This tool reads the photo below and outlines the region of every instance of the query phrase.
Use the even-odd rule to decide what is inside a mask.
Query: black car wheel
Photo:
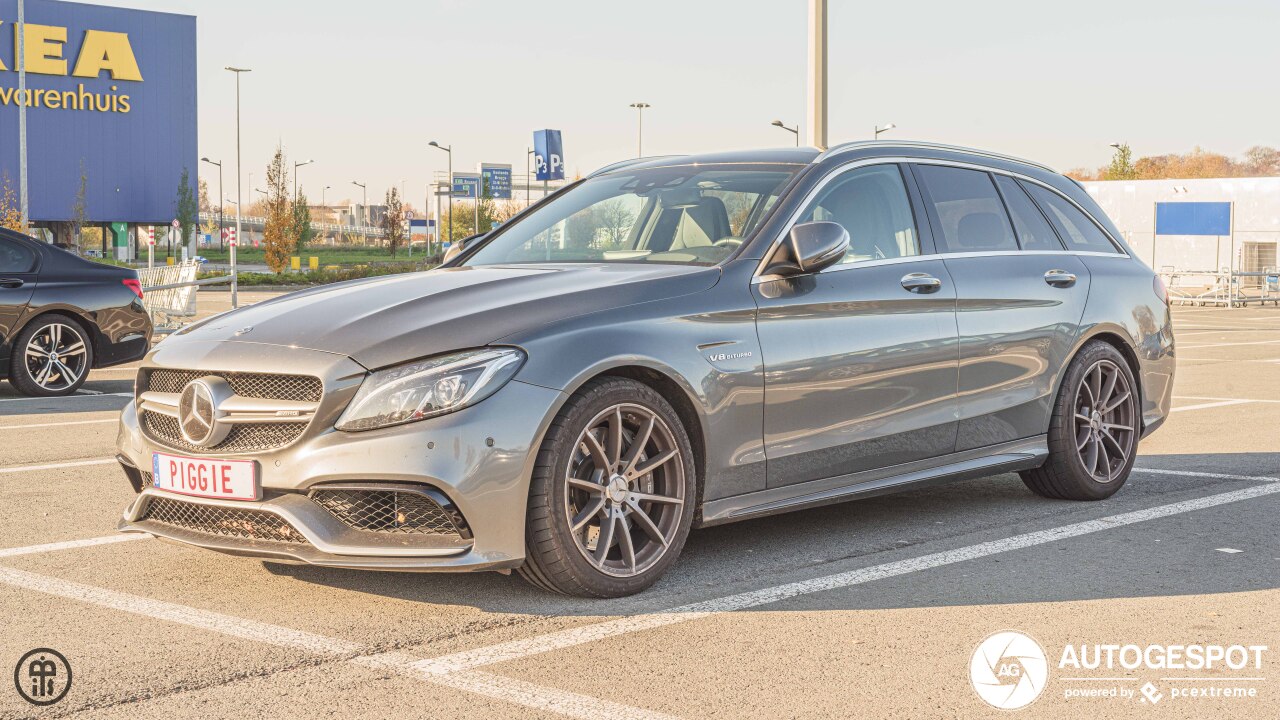
[[[1059,391],[1049,431],[1049,458],[1043,467],[1021,473],[1022,479],[1029,488],[1042,496],[1056,499],[1097,500],[1111,496],[1125,483],[1134,463],[1140,430],[1140,420],[1137,387],[1127,362],[1112,345],[1095,340],[1084,347],[1070,366]]]
[[[32,322],[18,335],[10,369],[10,380],[19,392],[31,396],[63,396],[72,394],[84,384],[93,361],[93,348],[82,326],[64,317],[54,315],[40,318]]]
[[[636,593],[652,585],[676,559],[689,533],[696,495],[695,473],[689,439],[677,413],[659,393],[644,384],[621,378],[604,378],[592,381],[572,397],[553,422],[539,452],[531,484],[526,527],[526,563],[519,571],[527,580],[546,589],[567,594],[594,597],[616,597]]]

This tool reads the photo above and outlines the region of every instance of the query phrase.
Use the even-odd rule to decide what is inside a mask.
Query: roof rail
[[[594,177],[605,173],[610,172],[641,163],[662,159],[680,157],[679,155],[664,155],[660,156],[650,156],[630,159],[617,162],[604,166],[588,174],[587,178]]]
[[[863,148],[886,147],[909,147],[959,152],[1025,164],[1054,173],[1058,171],[1044,164],[1016,157],[988,151],[970,148],[923,141],[867,141],[863,140],[843,143],[829,149],[820,154],[814,161],[816,163],[829,157],[849,151]]]

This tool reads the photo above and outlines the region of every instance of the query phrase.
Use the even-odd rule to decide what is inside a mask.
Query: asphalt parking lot
[[[0,671],[35,647],[56,648],[74,668],[74,686],[59,704],[33,709],[6,682],[0,688],[0,716],[117,718],[224,717],[492,718],[989,717],[998,715],[970,687],[969,659],[985,636],[1013,628],[1038,640],[1052,666],[1044,692],[1023,714],[1029,717],[1279,717],[1280,697],[1280,533],[1280,309],[1177,308],[1179,355],[1174,411],[1164,428],[1142,443],[1136,471],[1119,495],[1100,503],[1057,502],[1035,497],[1011,474],[693,532],[679,564],[648,593],[618,601],[586,601],[543,594],[513,575],[375,574],[263,563],[115,533],[116,519],[133,494],[114,461],[115,415],[128,401],[133,379],[129,367],[94,373],[81,396],[51,400],[22,399],[0,384]],[[1267,645],[1261,668],[1062,670],[1057,662],[1066,645]],[[226,306],[226,294],[210,293],[206,313]],[[1212,688],[1254,689],[1240,698],[1215,695]]]

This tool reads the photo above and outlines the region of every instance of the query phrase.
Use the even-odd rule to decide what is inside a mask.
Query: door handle
[[[1077,280],[1077,275],[1066,271],[1054,269],[1045,273],[1044,278],[1045,282],[1051,286],[1061,288],[1068,288],[1073,286]]]
[[[8,288],[10,289],[23,287],[24,283],[23,279],[13,278],[0,278],[0,288]]]
[[[900,283],[905,290],[920,294],[930,294],[939,290],[943,283],[937,278],[924,273],[911,273],[902,277]]]

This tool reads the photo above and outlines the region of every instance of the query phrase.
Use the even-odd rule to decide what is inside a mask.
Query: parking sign
[[[534,132],[534,145],[536,172],[535,176],[537,180],[543,181],[552,180],[561,180],[565,179],[563,148],[561,131],[548,129]]]

